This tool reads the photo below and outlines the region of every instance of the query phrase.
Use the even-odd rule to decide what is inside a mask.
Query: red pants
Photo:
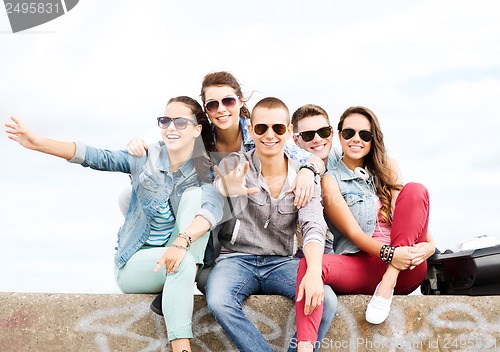
[[[365,294],[372,295],[386,270],[387,264],[379,258],[362,252],[350,255],[324,254],[322,264],[322,278],[324,283],[330,285],[337,294]],[[427,235],[429,215],[429,197],[427,189],[423,185],[416,183],[409,183],[403,187],[396,201],[391,230],[391,245],[396,247],[401,246],[411,246],[416,243],[427,241]],[[323,305],[318,306],[308,317],[304,315],[305,298],[296,304],[297,341],[317,341],[319,325],[323,311]],[[395,294],[408,294],[415,290],[425,278],[428,263],[424,262],[412,270],[401,271],[394,290]],[[296,297],[298,293],[298,288],[307,269],[305,257],[299,262]]]

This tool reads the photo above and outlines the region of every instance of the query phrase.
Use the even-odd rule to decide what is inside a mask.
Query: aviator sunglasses
[[[221,103],[227,108],[233,108],[236,104],[236,99],[238,98],[231,96],[223,98],[219,101],[215,100],[210,101],[205,104],[205,108],[207,112],[215,112],[219,108],[219,104]]]
[[[331,135],[332,131],[332,127],[330,126],[326,126],[328,127],[324,127],[317,130],[312,130],[300,132],[295,134],[297,136],[303,137],[302,138],[304,142],[309,142],[313,140],[315,136],[317,133],[319,137],[324,138],[322,139],[327,138]]]
[[[177,117],[173,118],[164,116],[157,118],[158,122],[158,126],[163,129],[167,129],[173,121],[174,127],[179,130],[185,130],[189,123],[196,125],[198,124],[191,119],[186,117]]]
[[[267,131],[270,126],[276,134],[281,135],[285,134],[287,130],[287,126],[283,124],[275,124],[271,125],[263,124],[257,124],[253,126],[253,128],[254,132],[258,135],[262,135],[263,134]]]
[[[364,142],[368,142],[372,140],[373,136],[372,132],[368,130],[364,130],[356,131],[354,129],[350,128],[345,128],[347,129],[343,129],[340,133],[342,137],[346,140],[353,138],[356,133],[357,132],[359,136]]]

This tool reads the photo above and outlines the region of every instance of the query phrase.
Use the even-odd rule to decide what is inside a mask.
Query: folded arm
[[[357,248],[373,256],[379,257],[381,248],[383,244],[370,236],[366,235],[361,228],[352,214],[342,195],[338,185],[334,178],[327,174],[322,177],[323,203],[325,213],[335,227],[355,244]],[[421,251],[416,250],[412,247],[408,246],[396,247],[392,261],[392,265],[401,270],[408,269],[413,261],[422,257]]]

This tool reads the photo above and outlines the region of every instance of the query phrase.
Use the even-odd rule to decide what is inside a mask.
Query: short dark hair
[[[324,109],[317,105],[313,104],[307,104],[300,107],[293,113],[291,121],[293,125],[293,130],[296,134],[298,131],[297,123],[302,119],[308,117],[316,116],[320,115],[325,117],[326,121],[330,124],[329,118],[327,113]]]
[[[252,110],[252,113],[251,118],[253,117],[254,113],[255,110],[259,108],[274,109],[280,109],[280,108],[285,110],[288,116],[289,116],[289,110],[285,103],[281,100],[277,98],[273,97],[267,97],[262,99],[258,102],[257,103]]]

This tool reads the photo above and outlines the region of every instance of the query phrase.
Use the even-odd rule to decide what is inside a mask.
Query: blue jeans
[[[211,313],[227,335],[240,351],[263,351],[274,351],[258,330],[245,315],[243,311],[243,301],[253,294],[280,295],[287,297],[295,301],[296,280],[299,259],[290,257],[276,256],[243,255],[221,259],[214,267],[209,275],[206,287],[206,297],[208,308]],[[329,329],[337,308],[337,299],[330,286],[325,286],[325,297],[323,317],[320,324],[318,335],[320,341],[325,337]],[[290,347],[289,351],[295,350]]]

